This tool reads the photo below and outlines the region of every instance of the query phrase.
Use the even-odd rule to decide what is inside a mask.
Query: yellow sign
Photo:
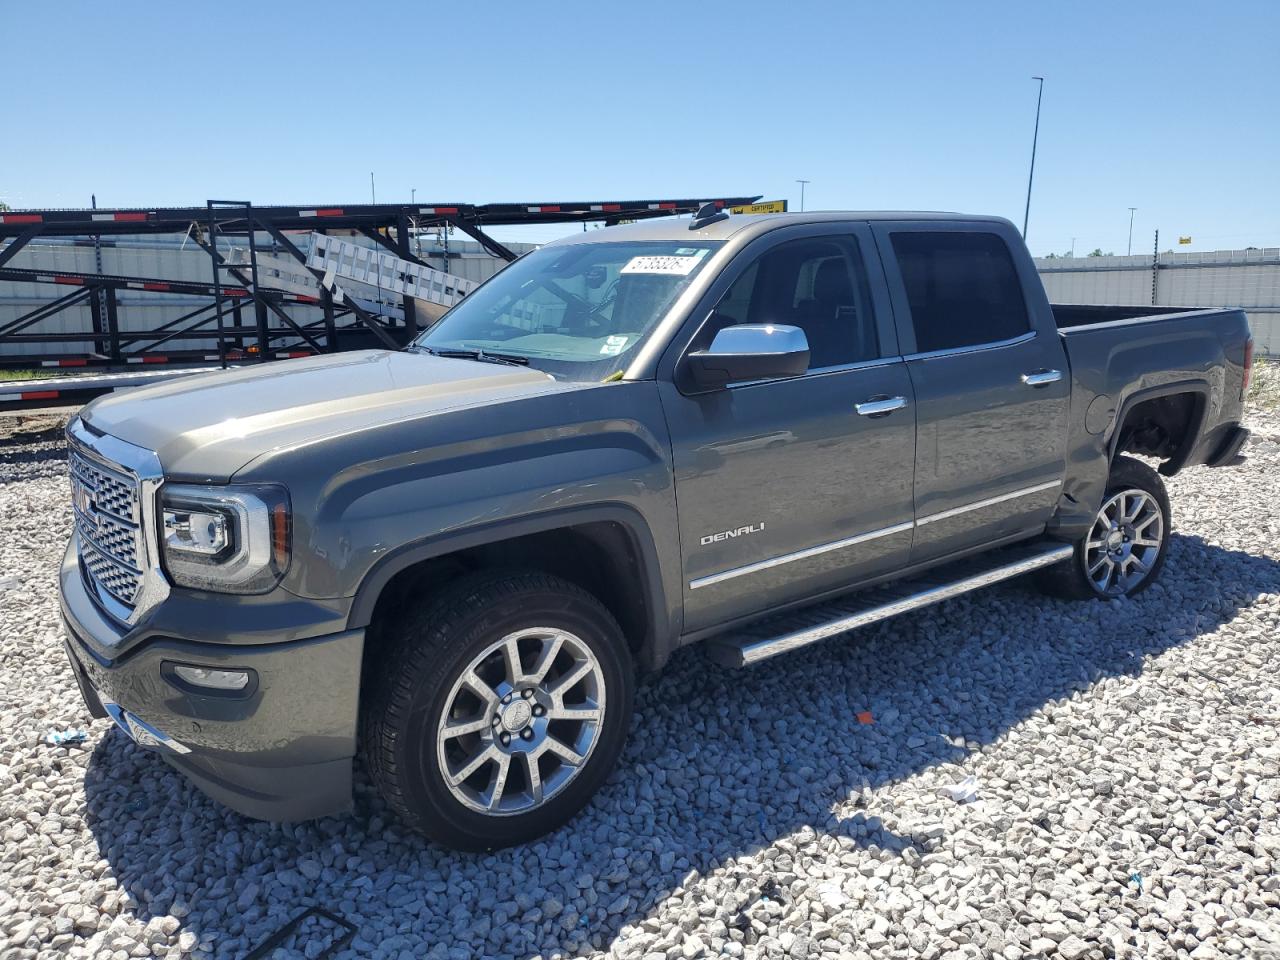
[[[748,215],[774,213],[787,213],[787,200],[776,200],[774,201],[765,201],[747,205],[729,207],[731,213],[740,215],[744,214]]]
[[[1187,245],[1191,244],[1192,240],[1192,236],[1179,236],[1178,241],[1179,245]]]

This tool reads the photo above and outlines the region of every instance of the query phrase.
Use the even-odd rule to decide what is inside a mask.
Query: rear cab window
[[[1030,332],[1031,326],[1022,287],[1011,253],[1003,239],[994,233],[959,231],[904,231],[891,233],[892,247],[906,291],[918,353],[924,353],[964,348],[1008,341]]]

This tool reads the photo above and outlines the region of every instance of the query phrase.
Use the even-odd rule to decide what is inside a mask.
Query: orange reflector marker
[[[271,514],[272,547],[274,560],[278,568],[283,571],[289,560],[290,519],[286,504],[278,503],[273,506]]]
[[[869,725],[874,722],[872,713],[869,711],[864,711],[856,714],[856,718],[860,724]]]

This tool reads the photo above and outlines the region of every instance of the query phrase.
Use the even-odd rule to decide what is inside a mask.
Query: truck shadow
[[[886,827],[874,788],[946,763],[962,763],[971,750],[990,744],[1041,707],[1111,677],[1139,675],[1146,659],[1213,631],[1262,594],[1280,592],[1280,562],[1175,535],[1162,581],[1137,598],[1112,604],[1056,602],[1019,583],[997,587],[739,672],[720,669],[697,648],[680,652],[660,678],[639,689],[630,745],[606,788],[573,823],[537,843],[488,855],[456,855],[402,830],[361,776],[355,815],[287,826],[248,821],[206,799],[161,761],[113,732],[98,743],[85,778],[89,827],[139,920],[165,915],[179,899],[188,910],[182,925],[213,956],[242,956],[304,906],[320,905],[343,915],[360,928],[348,955],[517,956],[609,949],[695,879],[803,830],[829,836],[856,857],[928,848],[929,830]],[[738,891],[719,919],[742,924],[788,892],[770,877],[789,873],[785,851],[759,889]],[[1192,674],[1184,681],[1193,692],[1212,682]]]

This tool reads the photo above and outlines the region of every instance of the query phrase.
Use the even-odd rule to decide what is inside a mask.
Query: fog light
[[[191,685],[218,690],[229,691],[243,690],[249,683],[250,677],[248,672],[239,670],[225,670],[175,664],[173,668],[174,674],[180,679]]]

